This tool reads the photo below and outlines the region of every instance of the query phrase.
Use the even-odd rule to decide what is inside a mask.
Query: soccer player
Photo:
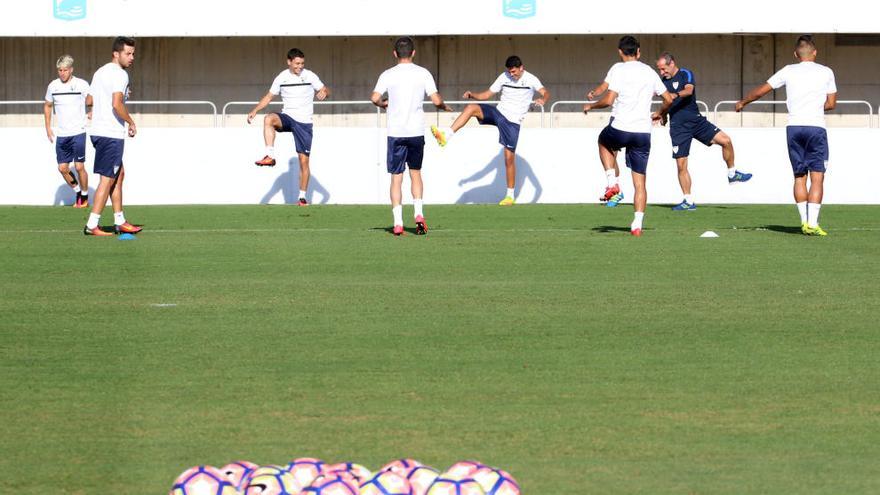
[[[537,77],[526,71],[520,58],[514,55],[507,58],[505,63],[506,71],[500,74],[488,90],[481,92],[465,91],[462,98],[485,101],[500,93],[500,100],[497,106],[486,104],[468,104],[452,124],[449,135],[434,126],[430,128],[441,147],[445,146],[450,138],[472,118],[476,118],[481,125],[495,125],[499,131],[499,142],[504,148],[507,183],[507,194],[498,205],[509,206],[515,204],[516,152],[521,123],[531,104],[543,105],[550,99],[550,94]],[[536,92],[541,96],[533,100]]]
[[[409,168],[414,206],[414,217],[417,235],[423,235],[428,232],[423,210],[423,183],[421,175],[424,147],[424,112],[422,106],[423,98],[427,95],[436,108],[447,111],[452,111],[437,90],[435,82],[429,71],[412,62],[416,53],[414,41],[409,37],[401,37],[395,41],[393,53],[398,62],[396,66],[386,70],[380,75],[370,99],[374,105],[387,109],[387,169],[391,176],[390,196],[393,216],[393,234],[398,236],[404,233],[402,214],[402,183],[404,169]],[[388,98],[382,98],[386,92]]]
[[[656,67],[674,101],[668,112],[673,154],[678,170],[678,178],[683,194],[683,200],[671,209],[678,211],[696,210],[696,205],[691,194],[691,179],[688,169],[688,158],[692,139],[696,139],[707,146],[716,144],[722,147],[722,156],[727,166],[728,183],[745,182],[752,178],[752,174],[737,171],[734,161],[734,149],[730,137],[700,114],[696,101],[694,75],[690,70],[678,67],[672,53],[664,52],[657,60]],[[661,121],[666,123],[666,114]]]
[[[56,154],[58,169],[66,183],[72,188],[75,194],[74,208],[84,208],[88,206],[88,175],[84,167],[86,134],[85,127],[87,115],[86,100],[89,89],[88,82],[74,76],[74,58],[69,55],[62,55],[56,62],[58,77],[49,84],[45,95],[44,112],[46,133],[49,141],[55,143]],[[53,132],[52,125],[52,113],[57,117],[56,128]],[[75,165],[76,175],[70,170],[71,162]]]
[[[823,195],[824,176],[829,155],[824,112],[835,109],[837,93],[834,73],[831,69],[816,62],[817,50],[811,35],[802,35],[797,39],[794,54],[799,63],[787,65],[770,77],[766,83],[754,89],[736,104],[735,111],[740,112],[748,104],[760,98],[775,89],[786,86],[786,102],[789,114],[786,130],[789,156],[794,175],[794,196],[800,216],[803,234],[823,237],[828,234],[819,226],[819,216]],[[808,174],[810,185],[808,190],[807,183]]]
[[[100,182],[96,190],[91,212],[84,228],[84,235],[101,236],[112,236],[112,233],[103,231],[99,226],[101,214],[109,196],[114,213],[115,233],[139,233],[143,228],[131,224],[126,221],[123,210],[123,183],[125,174],[123,163],[124,140],[126,135],[133,138],[137,132],[136,126],[125,105],[129,90],[129,77],[126,71],[134,63],[135,39],[121,36],[115,39],[112,45],[112,60],[97,70],[92,78],[89,99],[93,104],[93,116],[91,130],[91,141],[95,149],[94,173],[100,176]]]
[[[247,116],[248,124],[252,122],[258,112],[267,106],[275,96],[280,94],[284,105],[282,111],[267,114],[264,118],[264,139],[266,147],[265,157],[254,163],[259,166],[272,166],[276,165],[274,146],[276,132],[292,132],[300,166],[300,187],[298,205],[307,206],[306,194],[310,177],[309,162],[313,136],[312,118],[314,110],[314,97],[323,102],[330,94],[330,88],[325,85],[315,73],[305,68],[305,55],[299,48],[291,48],[287,55],[288,69],[283,70],[274,80],[269,90]]]
[[[618,53],[622,61],[613,65],[605,78],[609,88],[598,102],[584,104],[584,114],[592,110],[612,106],[612,121],[601,132],[598,139],[599,156],[606,173],[608,185],[602,199],[606,201],[614,201],[614,207],[622,197],[618,182],[619,173],[615,152],[625,148],[626,165],[631,169],[635,192],[634,205],[634,218],[631,224],[631,235],[641,236],[645,209],[647,201],[646,180],[646,170],[650,152],[652,120],[660,120],[674,101],[656,72],[640,61],[640,45],[637,39],[631,36],[624,36],[619,40]],[[659,111],[652,114],[650,109],[654,94],[661,96],[664,101]]]

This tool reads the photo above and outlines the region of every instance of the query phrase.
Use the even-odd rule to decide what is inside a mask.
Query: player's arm
[[[675,100],[672,95],[672,94],[667,91],[660,95],[663,102],[660,109],[652,114],[652,120],[659,121],[665,125],[666,117],[670,108]]]
[[[490,99],[496,95],[496,93],[492,91],[487,89],[486,91],[480,92],[465,91],[463,94],[463,98],[467,99],[471,99],[479,101],[485,101]]]
[[[46,133],[50,143],[54,142],[55,137],[51,126],[52,116],[52,111],[54,106],[53,102],[45,101],[43,109],[44,114],[45,124]]]
[[[445,103],[442,97],[439,92],[435,92],[430,95],[429,98],[433,104],[436,108],[441,110],[450,112],[453,111],[452,107]]]
[[[590,111],[596,109],[606,108],[612,105],[616,99],[618,95],[618,93],[612,90],[606,90],[604,95],[599,101],[592,103],[588,103],[584,105],[583,111],[586,115]]]
[[[608,87],[608,81],[604,81],[598,85],[587,93],[587,99],[591,101],[600,96],[607,91]]]
[[[550,98],[550,92],[543,87],[537,90],[540,95],[540,97],[534,100],[534,103],[543,107]]]
[[[114,92],[112,95],[112,106],[117,116],[127,123],[128,123],[128,134],[130,137],[134,137],[137,131],[135,123],[133,119],[130,115],[124,103],[124,94],[121,92]]]
[[[330,88],[328,86],[324,85],[322,88],[315,93],[315,98],[320,101],[324,100],[330,96],[331,92]]]
[[[370,101],[376,106],[380,108],[387,108],[388,104],[388,98],[383,98],[383,94],[378,92],[374,91],[371,96]]]
[[[269,104],[275,95],[271,91],[266,93],[252,110],[248,113],[247,120],[249,125],[255,117],[257,113],[269,105]]]
[[[93,98],[91,94],[90,94],[86,96],[85,101],[85,105],[87,117],[90,121],[92,119],[93,109]]]
[[[826,95],[826,100],[824,106],[824,111],[830,111],[835,109],[836,105],[837,97],[837,93],[830,93]]]
[[[770,84],[765,83],[760,86],[754,89],[749,93],[742,99],[736,103],[735,107],[735,111],[738,112],[742,111],[744,107],[750,103],[759,99],[773,90]]]
[[[687,97],[693,95],[696,87],[692,84],[686,84],[684,88],[680,91],[676,93],[672,93],[674,99],[679,99]]]

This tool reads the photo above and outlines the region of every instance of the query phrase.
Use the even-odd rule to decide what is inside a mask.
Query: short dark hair
[[[521,67],[523,64],[521,60],[518,56],[514,55],[512,55],[506,59],[505,66],[508,69],[516,67]]]
[[[394,47],[398,58],[411,58],[415,50],[415,44],[413,39],[408,36],[398,38],[395,42]]]
[[[287,56],[288,61],[289,60],[293,60],[295,58],[305,58],[305,54],[300,49],[296,48],[292,48],[288,51]]]
[[[112,46],[112,52],[119,52],[123,51],[125,46],[135,47],[135,41],[133,38],[124,36],[119,36],[114,39]]]
[[[639,41],[635,37],[628,35],[621,37],[619,41],[618,47],[625,56],[635,56],[637,53],[640,47]]]
[[[663,51],[658,58],[659,61],[660,59],[664,60],[666,64],[669,64],[675,62],[675,57],[670,52],[666,51]]]
[[[807,45],[815,48],[815,45],[812,34],[803,34],[798,37],[795,48],[799,48],[804,45]]]

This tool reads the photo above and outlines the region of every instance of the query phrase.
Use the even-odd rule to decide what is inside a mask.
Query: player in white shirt
[[[300,206],[307,206],[306,194],[310,177],[309,163],[313,134],[312,117],[315,97],[321,102],[330,95],[330,88],[325,85],[315,73],[305,68],[305,54],[297,48],[293,48],[288,51],[287,60],[288,69],[283,70],[274,80],[269,90],[247,116],[248,124],[252,122],[258,112],[267,106],[275,96],[281,95],[283,102],[283,111],[266,114],[264,118],[264,139],[266,147],[265,157],[254,163],[259,166],[272,166],[276,165],[274,146],[276,132],[292,132],[300,166],[300,189],[298,202]]]
[[[612,120],[600,134],[598,141],[600,160],[605,170],[608,185],[601,199],[615,206],[623,197],[618,184],[619,171],[615,153],[625,147],[626,164],[631,170],[634,189],[634,219],[631,225],[631,235],[641,236],[643,220],[647,201],[646,180],[646,170],[651,148],[651,131],[654,121],[659,121],[674,101],[657,73],[649,66],[640,62],[640,46],[638,40],[631,36],[624,36],[619,41],[618,52],[622,62],[613,65],[605,79],[608,85],[604,96],[597,102],[584,105],[584,114],[594,109],[612,106]],[[663,103],[659,111],[652,114],[650,108],[654,95],[662,97]]]
[[[439,145],[444,147],[458,130],[467,124],[471,118],[476,118],[481,125],[495,125],[499,131],[499,142],[504,148],[506,170],[507,190],[505,197],[498,204],[504,206],[512,206],[515,202],[515,181],[516,177],[515,152],[517,146],[521,123],[532,104],[543,105],[549,100],[550,94],[537,77],[526,71],[520,58],[514,55],[507,58],[505,63],[506,71],[500,74],[488,90],[481,92],[464,91],[463,98],[485,101],[500,93],[500,100],[497,106],[486,104],[469,104],[452,124],[449,134],[432,125],[431,130]],[[535,93],[539,94],[539,98],[534,98]]]
[[[807,235],[826,236],[826,232],[819,226],[818,221],[823,195],[824,176],[829,156],[824,112],[835,109],[837,92],[834,74],[830,68],[816,63],[817,50],[811,35],[802,35],[797,40],[794,54],[799,63],[785,66],[768,79],[766,83],[756,88],[736,104],[735,111],[740,112],[748,104],[760,98],[775,89],[786,86],[786,101],[789,117],[786,129],[789,155],[794,175],[794,196],[800,215],[802,232]],[[807,179],[809,174],[810,185],[808,190]]]
[[[416,53],[414,41],[409,37],[402,37],[396,40],[393,54],[398,62],[396,66],[386,70],[380,76],[370,98],[373,105],[386,109],[387,131],[387,169],[391,176],[390,196],[393,216],[393,234],[397,236],[404,234],[402,215],[402,188],[403,172],[409,168],[414,209],[414,218],[417,236],[428,233],[423,210],[423,184],[421,173],[424,150],[424,122],[423,99],[427,96],[436,108],[447,111],[452,110],[443,100],[429,71],[412,62]],[[382,97],[387,93],[387,98]]]
[[[59,77],[49,84],[45,95],[44,112],[46,133],[49,141],[55,143],[58,169],[65,181],[73,190],[76,197],[73,205],[76,209],[88,207],[88,176],[84,166],[86,133],[85,126],[87,118],[86,100],[90,86],[87,81],[73,76],[74,68],[74,58],[69,55],[62,55],[56,62],[57,72]],[[56,115],[56,130],[52,129],[52,113]],[[76,176],[69,170],[72,162],[76,171]]]
[[[124,141],[126,136],[133,138],[137,132],[136,126],[125,105],[129,92],[129,77],[126,71],[134,62],[135,42],[132,38],[119,36],[115,39],[112,46],[112,60],[97,70],[93,77],[87,102],[93,104],[93,112],[91,130],[91,142],[95,148],[94,173],[100,176],[100,182],[96,190],[91,212],[83,231],[85,235],[98,236],[113,236],[111,232],[106,232],[99,227],[100,217],[109,196],[113,207],[115,231],[118,234],[135,234],[143,229],[126,221],[123,210],[123,183],[125,174],[123,164]]]

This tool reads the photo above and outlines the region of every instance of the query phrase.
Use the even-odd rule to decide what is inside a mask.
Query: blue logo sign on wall
[[[86,0],[53,0],[53,11],[54,17],[58,19],[71,21],[83,19],[86,17]]]
[[[535,15],[537,0],[502,0],[503,4],[503,15],[509,17],[519,19],[527,18]]]

